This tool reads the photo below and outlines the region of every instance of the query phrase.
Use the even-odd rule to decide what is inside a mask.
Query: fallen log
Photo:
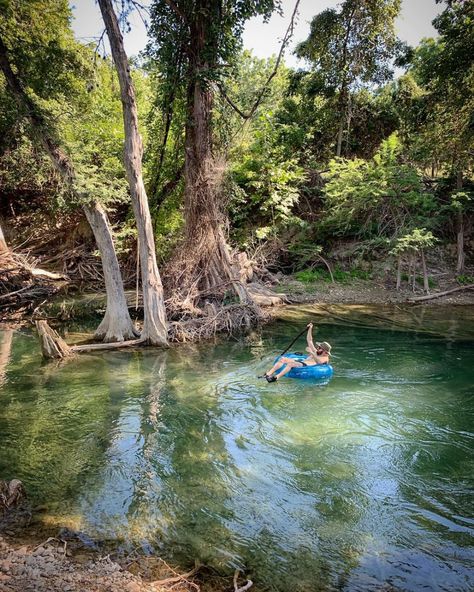
[[[423,296],[415,297],[409,299],[408,302],[412,303],[417,302],[425,301],[433,299],[454,293],[459,291],[470,290],[474,289],[474,284],[468,284],[470,285],[460,286],[452,289]]]
[[[82,352],[102,350],[119,349],[117,348],[131,347],[142,344],[146,341],[140,338],[136,339],[119,342],[101,343],[93,343],[89,344],[77,345],[70,346],[71,352]]]

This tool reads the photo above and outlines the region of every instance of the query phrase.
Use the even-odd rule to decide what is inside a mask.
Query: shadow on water
[[[59,367],[41,365],[35,340],[29,334],[14,334],[11,346],[0,347],[0,359],[4,361],[0,417],[0,475],[22,478],[36,501],[51,504],[47,518],[57,524],[72,524],[95,538],[114,540],[119,547],[138,546],[186,565],[197,559],[227,572],[240,567],[265,591],[378,590],[383,583],[395,590],[471,590],[474,585],[471,560],[474,523],[472,508],[474,385],[473,344],[465,317],[460,340],[455,339],[454,320],[443,319],[443,331],[423,333],[380,324],[380,317],[368,328],[368,313],[344,314],[344,323],[328,314],[319,318],[317,336],[333,343],[335,375],[327,384],[287,379],[272,385],[256,378],[315,313],[304,309],[238,342],[181,346],[167,351],[114,352],[85,356]]]

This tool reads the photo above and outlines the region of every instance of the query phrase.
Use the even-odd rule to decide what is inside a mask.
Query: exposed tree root
[[[231,304],[227,306],[215,307],[209,304],[207,308],[207,315],[196,318],[185,318],[169,323],[168,336],[170,342],[194,342],[212,338],[217,334],[224,332],[229,335],[233,335],[247,331],[263,321],[266,317],[258,306],[252,305]],[[62,359],[72,356],[76,353],[134,347],[146,345],[145,339],[140,339],[111,343],[94,343],[75,345],[70,346],[48,325],[46,320],[36,321],[36,326],[40,339],[43,357],[47,359]]]
[[[25,257],[10,251],[7,256],[2,256],[0,260],[0,321],[8,317],[32,312],[39,304],[59,291],[63,284],[63,276],[37,268]]]
[[[226,306],[216,307],[208,306],[208,315],[197,318],[190,318],[177,321],[171,322],[169,328],[169,335],[170,341],[179,342],[199,341],[211,338],[218,333],[224,332],[229,335],[233,335],[250,329],[264,320],[265,316],[261,309],[254,305],[231,304]]]

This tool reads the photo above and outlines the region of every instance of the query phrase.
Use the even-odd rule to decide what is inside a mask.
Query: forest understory
[[[424,293],[420,269],[414,283],[408,276],[397,291],[395,282],[396,264],[393,257],[381,257],[371,260],[353,254],[356,244],[342,241],[334,244],[326,259],[327,267],[318,261],[303,272],[288,272],[288,267],[277,262],[283,258],[281,244],[279,252],[251,255],[240,253],[235,259],[241,279],[251,289],[258,304],[267,309],[265,316],[268,320],[273,316],[268,307],[307,302],[359,304],[415,303],[417,298],[427,297],[425,304],[474,304],[474,291],[470,288],[474,275],[474,265],[471,265],[473,245],[466,244],[467,261],[465,272],[461,277],[453,271],[457,245],[452,244],[434,251],[427,260],[430,287],[429,294]],[[73,321],[99,319],[103,314],[106,304],[105,286],[100,258],[94,248],[93,237],[86,223],[78,215],[51,223],[35,215],[18,217],[13,225],[4,227],[10,236],[14,237],[8,262],[2,266],[0,273],[0,322],[31,323],[44,318],[55,325]],[[120,260],[128,307],[132,318],[139,322],[143,317],[143,304],[141,290],[137,288],[136,245]],[[176,322],[170,332],[171,340],[181,341],[187,338],[179,335]],[[165,304],[170,296],[165,282]],[[168,312],[173,323],[172,311]]]

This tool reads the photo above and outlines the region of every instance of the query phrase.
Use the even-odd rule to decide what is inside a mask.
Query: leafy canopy
[[[343,87],[354,87],[382,83],[392,76],[391,64],[394,56],[401,47],[394,28],[394,20],[399,13],[401,4],[400,0],[372,0],[368,1],[352,0],[345,0],[338,9],[327,9],[313,18],[309,37],[297,47],[296,54],[310,63],[315,71],[322,90],[330,94]]]

